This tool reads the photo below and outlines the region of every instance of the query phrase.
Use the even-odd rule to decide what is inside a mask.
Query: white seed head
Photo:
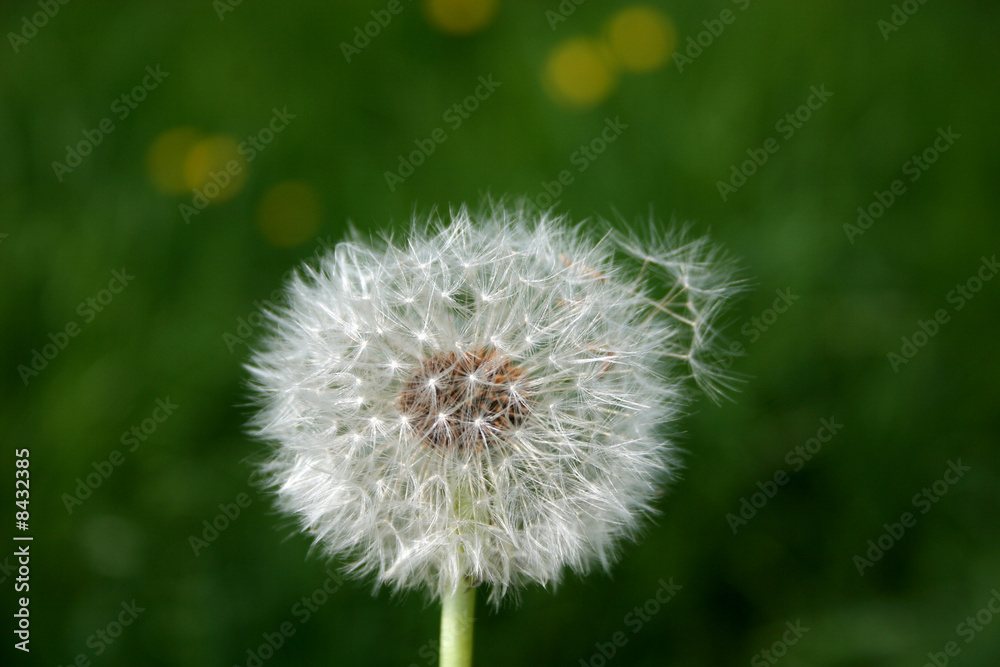
[[[495,205],[474,216],[465,208],[452,213],[450,221],[416,222],[406,242],[343,242],[315,268],[307,267],[288,286],[288,306],[271,314],[272,331],[250,366],[260,409],[255,418],[255,432],[275,446],[262,471],[284,508],[326,553],[343,557],[351,570],[397,588],[423,587],[436,596],[452,592],[469,579],[489,585],[493,603],[527,582],[556,583],[566,567],[581,572],[612,565],[622,538],[634,537],[660,487],[678,466],[669,432],[687,397],[686,380],[694,376],[714,397],[726,380],[705,359],[713,340],[712,321],[734,289],[724,265],[704,241],[684,242],[680,235],[642,239],[611,232],[597,241],[562,218]]]

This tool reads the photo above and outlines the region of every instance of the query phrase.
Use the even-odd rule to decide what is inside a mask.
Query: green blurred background
[[[686,474],[660,501],[661,515],[609,575],[569,576],[556,591],[526,589],[519,605],[478,609],[476,665],[788,665],[886,667],[939,663],[990,667],[1000,664],[1000,627],[988,605],[1000,610],[1000,494],[998,490],[998,281],[987,261],[999,252],[997,166],[998,5],[971,1],[794,3],[765,0],[690,2],[407,0],[396,2],[43,2],[4,2],[0,54],[0,333],[6,366],[0,384],[2,510],[3,664],[176,665],[252,665],[266,634],[295,629],[262,665],[433,665],[439,610],[421,596],[372,595],[370,582],[346,581],[305,620],[301,600],[323,586],[329,567],[250,484],[251,461],[262,449],[244,434],[248,346],[258,339],[257,305],[274,294],[289,269],[342,238],[351,223],[364,233],[405,227],[413,213],[505,194],[533,199],[573,216],[690,221],[741,259],[751,288],[729,315],[728,337],[744,354],[728,362],[748,379],[727,404],[699,400],[684,425]],[[31,653],[13,649],[15,534],[31,534]],[[14,528],[15,449],[31,448],[30,530]],[[446,138],[402,182],[386,180],[436,131]],[[795,454],[830,418],[843,427],[796,471]],[[876,215],[898,178],[896,200],[860,234],[850,231],[862,206]],[[101,637],[132,601],[144,610],[108,644]],[[857,562],[880,537],[890,548],[860,574]],[[917,355],[893,365],[889,355],[916,334]],[[683,587],[667,605],[649,602],[669,579]],[[88,476],[101,482],[81,503],[66,500]],[[916,519],[899,539],[883,535],[906,511]],[[735,523],[744,501],[764,504],[744,525]],[[971,469],[952,484],[940,481],[957,461]],[[158,400],[178,405],[162,423],[153,422]],[[923,337],[920,326],[942,310],[948,320]],[[218,517],[239,499],[245,505],[231,522]],[[114,270],[134,276],[119,294]],[[212,538],[203,521],[230,525]],[[787,622],[809,630],[786,635]]]

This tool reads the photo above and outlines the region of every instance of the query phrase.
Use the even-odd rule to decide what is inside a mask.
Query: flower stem
[[[459,586],[458,590],[443,599],[440,641],[440,667],[472,667],[473,635],[476,589],[469,581]]]

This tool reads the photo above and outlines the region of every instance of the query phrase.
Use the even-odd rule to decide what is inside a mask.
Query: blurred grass
[[[892,14],[891,3],[815,3],[649,2],[673,22],[681,49],[726,7],[737,17],[682,73],[669,61],[653,72],[620,72],[607,96],[588,108],[568,108],[550,97],[543,80],[547,59],[566,39],[602,37],[608,20],[634,3],[584,3],[553,30],[545,14],[560,4],[502,2],[484,29],[462,37],[436,31],[413,0],[348,64],[339,45],[387,5],[376,3],[242,3],[219,19],[212,3],[115,3],[67,3],[15,53],[8,36],[0,67],[0,319],[7,371],[0,382],[0,427],[9,449],[32,448],[32,652],[28,657],[3,644],[4,664],[69,664],[80,652],[105,665],[246,665],[247,653],[288,620],[296,631],[266,664],[431,664],[438,612],[421,597],[371,596],[368,582],[346,582],[306,624],[292,610],[326,580],[328,567],[247,482],[260,447],[245,436],[244,346],[227,339],[281,283],[283,273],[344,234],[349,220],[364,232],[404,226],[412,214],[493,195],[536,196],[566,168],[574,174],[556,209],[573,215],[690,220],[741,259],[755,288],[736,306],[728,335],[748,348],[734,367],[750,377],[731,404],[700,403],[685,424],[686,477],[664,496],[660,517],[609,576],[571,577],[556,591],[526,590],[520,605],[480,614],[476,664],[584,664],[620,629],[630,640],[609,663],[636,665],[742,665],[782,636],[786,620],[811,628],[781,661],[786,665],[893,667],[923,663],[949,641],[960,641],[956,664],[989,667],[1000,662],[1000,627],[987,625],[966,645],[955,626],[984,607],[1000,581],[997,442],[998,284],[989,283],[897,374],[885,358],[946,302],[946,295],[1000,249],[995,172],[998,8],[988,2],[927,3],[885,41],[876,23]],[[178,126],[244,141],[283,107],[296,116],[249,164],[244,187],[184,222],[177,206],[192,199],[156,190],[145,169],[154,140]],[[291,248],[272,245],[257,222],[263,200],[288,180],[309,186],[316,197],[318,226]],[[973,469],[860,578],[851,559],[913,505],[911,498],[959,458]],[[846,426],[735,536],[725,519],[832,415]],[[849,243],[842,227],[902,174],[903,164],[932,143],[940,126],[962,136],[864,235]],[[775,132],[774,125],[823,83],[834,95],[725,203],[716,184]],[[62,498],[167,396],[181,406],[71,515]],[[116,128],[60,183],[51,165],[106,116]],[[392,192],[383,175],[440,126],[449,138]],[[82,331],[25,387],[17,370],[72,320]],[[188,539],[244,491],[253,502],[196,557]],[[132,599],[147,610],[98,657],[87,639]],[[672,576],[684,589],[634,635],[624,619]],[[170,75],[124,118],[114,117],[110,105],[158,64]],[[77,309],[124,266],[136,279],[87,324]],[[442,118],[489,74],[502,84],[456,129]],[[753,341],[740,329],[771,306],[777,289],[789,289],[801,298]],[[571,157],[617,117],[629,126],[581,173]],[[38,10],[36,2],[12,2],[0,10],[5,36]],[[12,474],[4,474],[3,494],[13,496]]]

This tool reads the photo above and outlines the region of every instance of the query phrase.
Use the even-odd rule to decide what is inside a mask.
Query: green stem
[[[476,589],[470,582],[460,585],[456,592],[445,597],[442,601],[442,613],[440,643],[440,667],[472,667],[473,635]]]

